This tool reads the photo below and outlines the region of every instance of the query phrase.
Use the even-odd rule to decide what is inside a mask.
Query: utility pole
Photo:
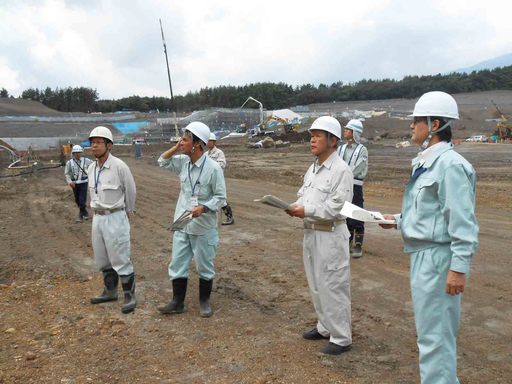
[[[171,106],[170,110],[172,111],[173,115],[176,134],[177,139],[179,136],[179,134],[176,121],[176,110],[173,95],[172,85],[170,73],[169,64],[166,45],[161,19],[159,19],[160,26],[161,30],[161,34],[164,51],[166,61],[168,78],[171,97]]]

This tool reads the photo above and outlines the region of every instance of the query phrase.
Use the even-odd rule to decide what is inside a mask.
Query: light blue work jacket
[[[471,260],[478,246],[478,236],[479,228],[475,213],[476,175],[474,170],[470,163],[454,150],[452,143],[440,142],[429,148],[413,160],[412,176],[405,189],[401,214],[396,216],[397,226],[401,230],[404,241],[404,252],[410,253],[429,248],[441,246],[448,246],[452,255],[450,269],[457,272],[468,273]],[[414,171],[423,166],[419,175]]]
[[[193,190],[198,199],[198,205],[202,205],[208,208],[208,211],[190,221],[183,230],[186,233],[192,235],[202,235],[212,229],[217,227],[217,211],[225,204],[226,198],[226,190],[223,172],[220,166],[213,160],[204,154],[193,164],[188,155],[177,155],[165,160],[162,156],[158,159],[159,165],[173,171],[180,177],[181,189],[175,211],[174,220],[178,218],[187,210],[191,209],[190,203],[192,198]]]

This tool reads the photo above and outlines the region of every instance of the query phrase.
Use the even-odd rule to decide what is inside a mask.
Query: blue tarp
[[[149,127],[150,123],[147,121],[139,121],[137,122],[118,122],[112,123],[112,127],[113,126],[122,133],[125,134],[134,133],[132,132],[137,132],[144,129],[145,128]]]

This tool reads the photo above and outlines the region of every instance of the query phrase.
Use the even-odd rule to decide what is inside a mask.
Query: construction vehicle
[[[286,119],[273,115],[269,115],[263,122],[260,127],[261,132],[265,135],[265,132],[274,131],[272,132],[280,131],[283,133],[287,133],[291,132],[298,131],[300,127],[300,123],[291,123]]]
[[[501,119],[497,124],[496,129],[497,142],[503,143],[506,139],[511,139],[512,137],[512,126],[506,116],[499,108],[496,103],[492,100],[491,101],[495,107]]]

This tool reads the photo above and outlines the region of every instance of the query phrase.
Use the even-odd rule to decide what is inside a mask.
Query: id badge
[[[196,195],[192,195],[194,196],[191,196],[190,201],[190,207],[193,208],[198,206],[199,205],[198,202],[198,197]]]
[[[93,194],[92,198],[92,202],[99,202],[99,195],[95,194]]]

